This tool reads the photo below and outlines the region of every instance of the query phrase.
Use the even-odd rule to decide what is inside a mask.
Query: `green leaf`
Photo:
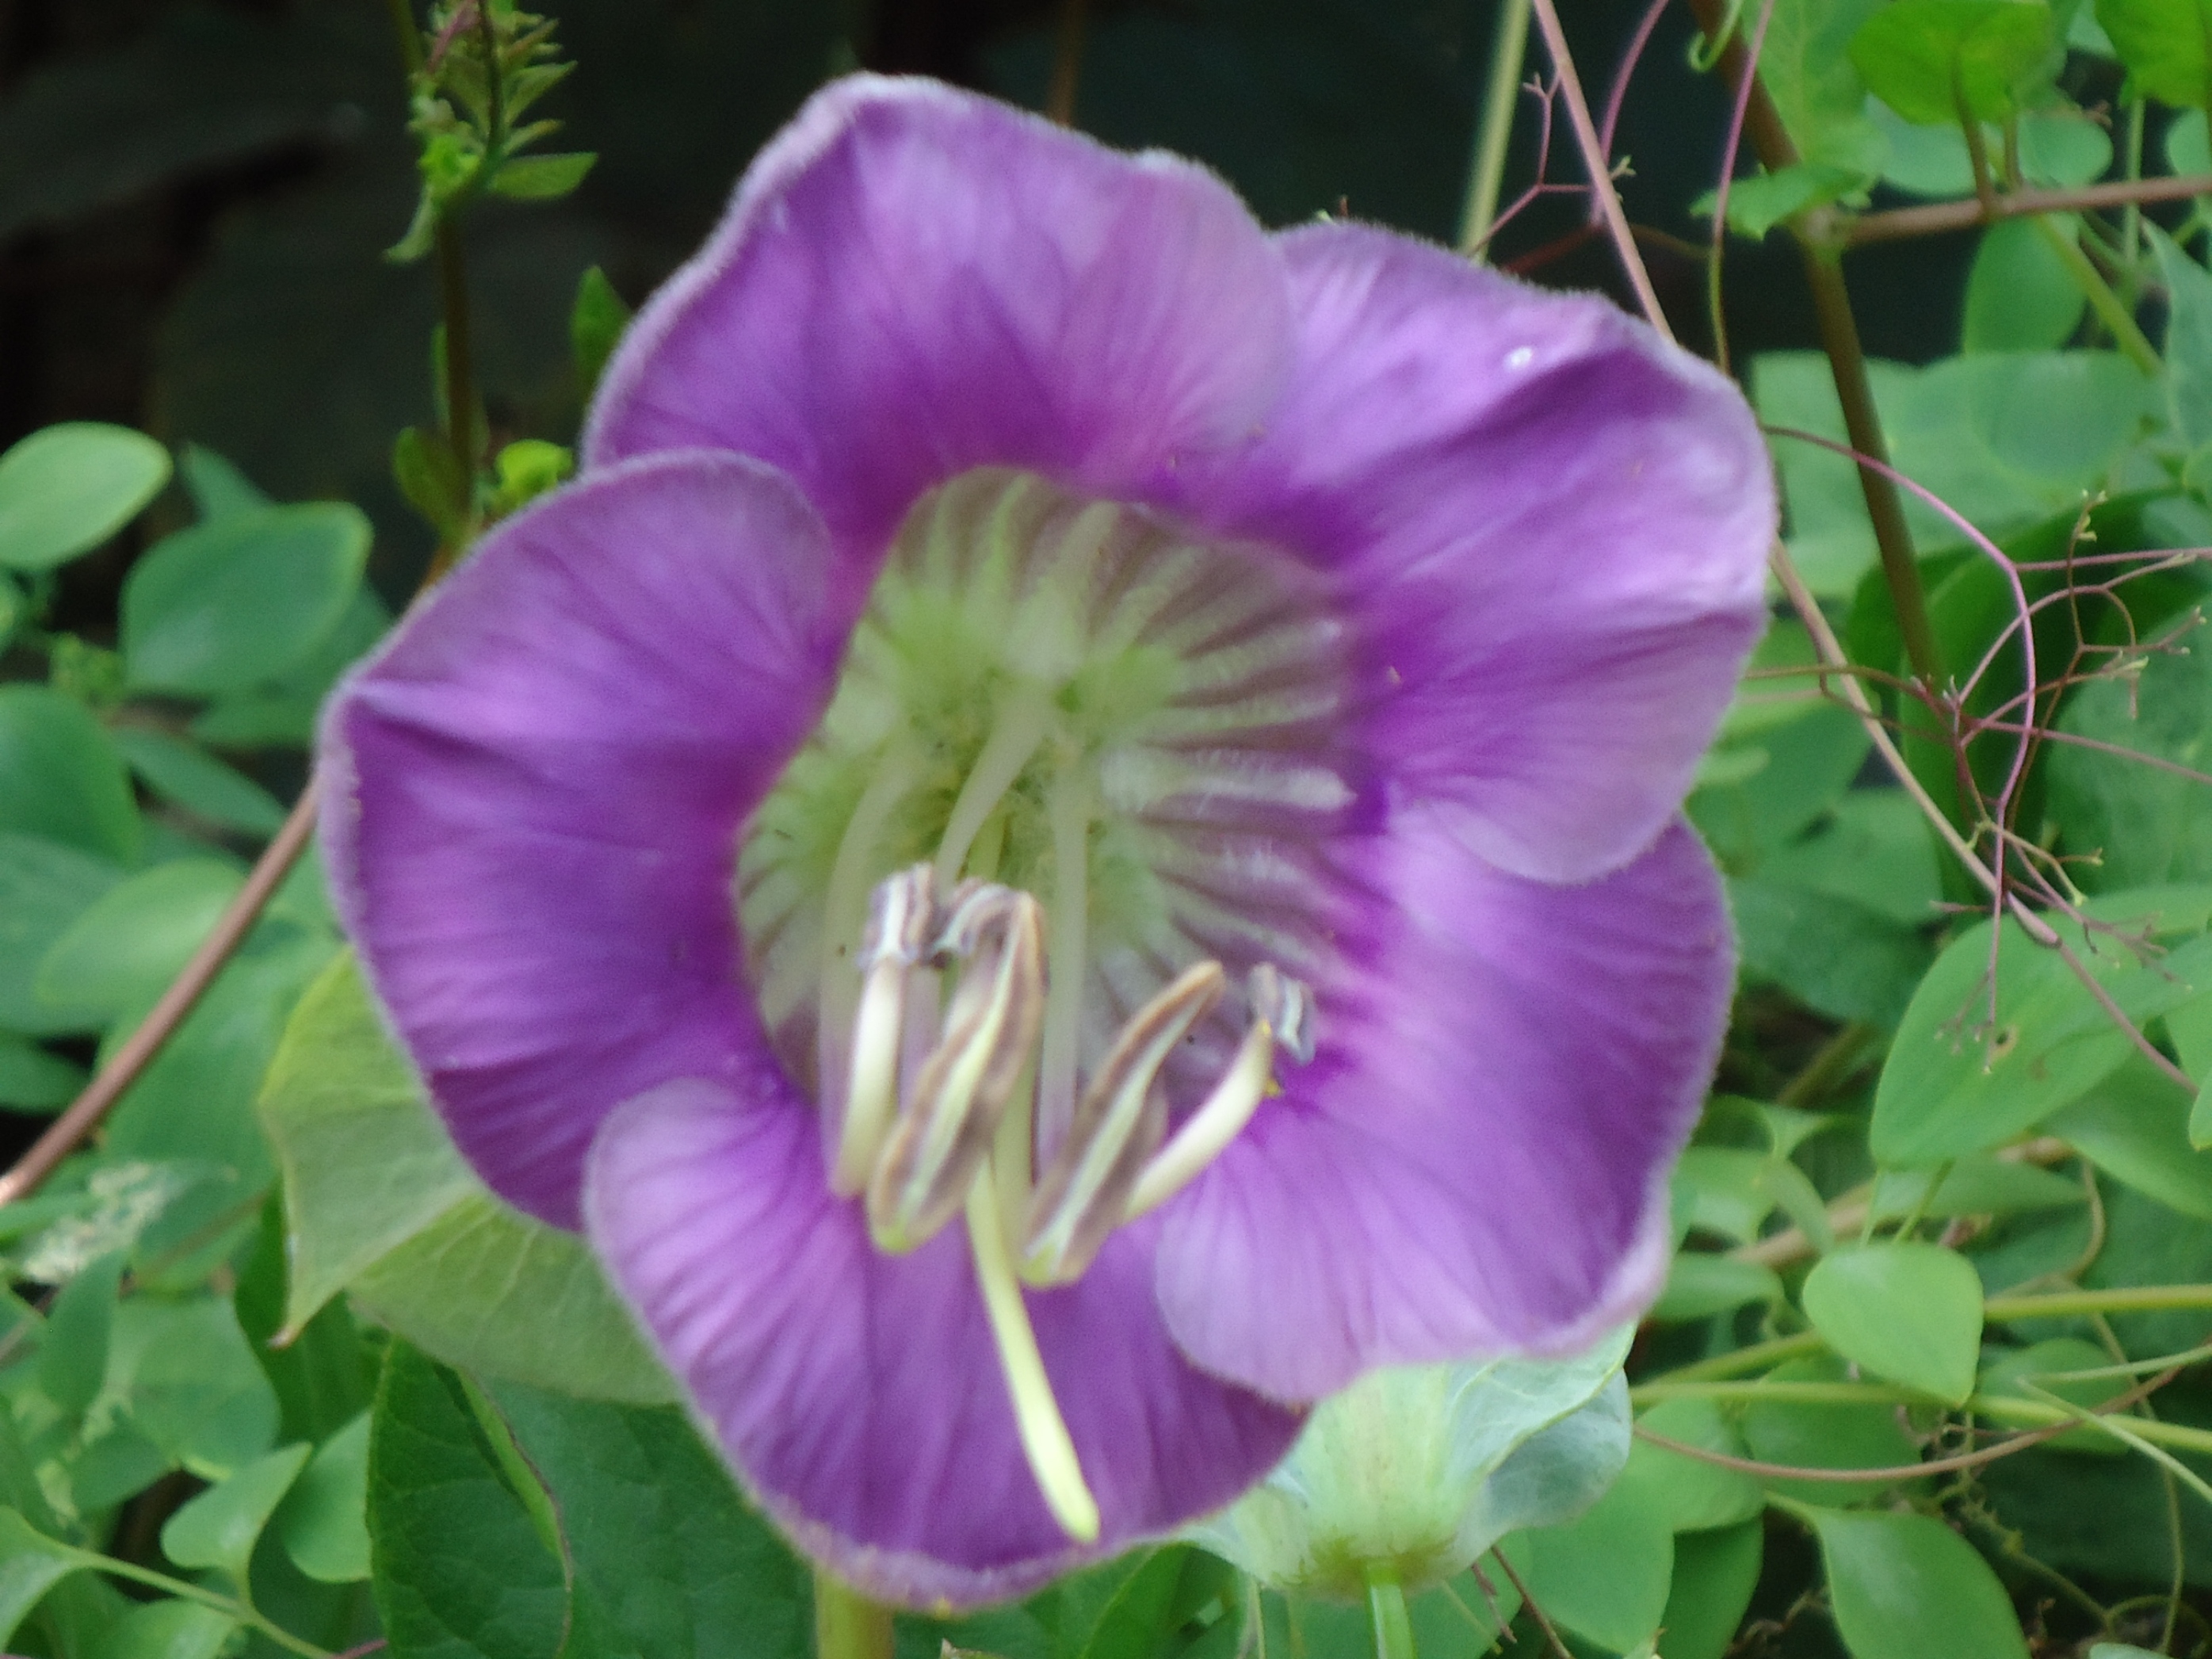
[[[234,1174],[238,1183],[225,1208],[235,1209],[270,1182],[276,1172],[254,1113],[255,1097],[293,1005],[337,946],[328,935],[283,936],[271,921],[231,961],[118,1103],[108,1121],[107,1146],[115,1153],[157,1159],[192,1158],[218,1164]],[[110,1030],[102,1053],[112,1053],[137,1028],[136,1010]]]
[[[1983,1215],[2001,1216],[2078,1206],[2087,1201],[2081,1183],[2033,1164],[1972,1155],[1949,1163],[1941,1171],[1928,1170],[1882,1171],[1877,1177],[1873,1208],[1877,1222],[1916,1214],[1941,1218]]]
[[[356,1582],[370,1577],[370,1542],[365,1522],[370,1416],[365,1412],[319,1447],[274,1515],[275,1533],[296,1566],[311,1579],[332,1583]]]
[[[110,1386],[131,1401],[133,1423],[179,1464],[204,1480],[221,1480],[270,1451],[280,1420],[275,1395],[240,1328],[232,1304],[221,1297],[204,1295],[177,1300],[137,1294],[117,1310]]]
[[[1741,1428],[1754,1459],[1776,1465],[1825,1469],[1875,1469],[1908,1466],[1920,1461],[1919,1449],[1899,1425],[1894,1407],[1886,1404],[1832,1404],[1755,1400],[1745,1410]],[[1873,1499],[1881,1495],[1889,1483],[1872,1480],[1863,1486],[1762,1476],[1769,1491],[1810,1502],[1831,1504]],[[1849,1372],[1842,1361],[1826,1356],[1778,1366],[1767,1378],[1776,1382],[1833,1382],[1845,1380]]]
[[[215,1607],[171,1598],[134,1607],[107,1630],[92,1659],[217,1659],[240,1626],[237,1621]]]
[[[206,744],[250,749],[276,745],[305,746],[313,743],[315,720],[322,701],[342,672],[374,646],[391,625],[391,614],[372,590],[357,589],[335,629],[280,679],[217,699],[191,723],[191,735]]]
[[[1880,167],[1880,139],[1863,113],[1866,87],[1846,48],[1861,26],[1879,9],[1882,0],[1778,0],[1770,16],[1759,61],[1761,78],[1798,150],[1809,160],[1840,162],[1848,155],[1873,160],[1873,172]]]
[[[2087,298],[2067,265],[2033,222],[2014,217],[1985,228],[1967,278],[1961,349],[1967,352],[2034,351],[2061,347],[2075,334],[2087,306]],[[2047,222],[2064,237],[2078,238],[2078,223],[2071,215],[2052,215]]]
[[[1679,1253],[1671,1262],[1664,1289],[1650,1315],[1661,1323],[1701,1320],[1753,1303],[1778,1303],[1784,1295],[1781,1282],[1772,1270],[1757,1263],[1701,1251],[1687,1250]]]
[[[1835,1621],[1854,1659],[1923,1659],[1937,1653],[1948,1659],[2027,1659],[2027,1651],[2011,1602],[1994,1573],[1972,1547],[1937,1521],[1916,1514],[1812,1509],[1807,1511],[1819,1534]]]
[[[2212,276],[2158,227],[2147,222],[2144,226],[2155,257],[2160,277],[2167,291],[2168,315],[2164,347],[2166,372],[2166,402],[2172,425],[2185,447],[2195,448],[2212,441]]]
[[[1654,1494],[1672,1529],[1678,1533],[1730,1527],[1759,1515],[1765,1504],[1764,1491],[1752,1474],[1667,1449],[1640,1437],[1632,1448],[1626,1479],[1643,1482]],[[1738,1459],[1748,1456],[1747,1449],[1735,1425],[1712,1401],[1692,1398],[1661,1401],[1638,1419],[1638,1430]]]
[[[164,1553],[177,1565],[188,1569],[220,1569],[241,1583],[261,1532],[308,1460],[312,1448],[295,1445],[275,1450],[242,1468],[183,1504],[163,1525],[161,1536]]]
[[[419,1082],[392,1043],[361,980],[356,957],[349,951],[335,959],[301,999],[269,1069],[258,1109],[283,1171],[293,1224],[286,1326],[295,1330],[356,1276],[479,1188],[441,1126],[424,1107]]]
[[[0,1643],[9,1642],[23,1620],[56,1583],[89,1564],[81,1553],[35,1531],[14,1509],[0,1507]]]
[[[349,504],[314,502],[225,517],[177,533],[159,543],[134,567],[124,586],[121,618],[122,645],[130,683],[137,688],[204,696],[234,691],[279,676],[301,661],[338,623],[360,583],[371,539],[368,520]]]
[[[2097,0],[2094,15],[2140,89],[2151,97],[2183,109],[2202,109],[2212,101],[2212,12],[2202,0]]]
[[[1672,1177],[1673,1209],[1677,1223],[1743,1244],[1757,1237],[1775,1206],[1774,1192],[1762,1178],[1770,1158],[1766,1153],[1738,1147],[1692,1146],[1680,1155]]]
[[[87,1075],[81,1067],[24,1039],[0,1031],[0,1108],[23,1112],[50,1113],[65,1106],[82,1087]]]
[[[2062,741],[2051,748],[2046,763],[2051,817],[2063,827],[2067,852],[2099,854],[2098,866],[2081,873],[2102,890],[2212,878],[2212,783],[2166,770],[2132,756],[2148,756],[2197,773],[2212,775],[2212,653],[2197,628],[2155,641],[2136,674],[2094,681],[2069,701],[2058,723],[2061,733],[2124,752],[2112,753]]]
[[[1853,788],[1832,804],[1825,818],[1802,839],[1765,854],[1757,869],[1762,879],[1846,900],[1909,928],[1924,928],[1941,916],[1942,880],[1928,819],[1901,787]]]
[[[1901,1024],[1877,1089],[1869,1142],[1877,1161],[1889,1166],[1920,1166],[2000,1145],[2087,1092],[2124,1062],[2135,1047],[2057,953],[2033,943],[2008,919],[1996,953],[1995,1024],[1990,1024],[1990,923],[1967,930],[1948,947],[1925,977]],[[2070,948],[2118,1006],[2138,1022],[2189,1000],[2193,982],[2212,983],[2212,948],[2196,939],[2146,963],[2118,938],[2070,928]],[[2146,927],[2169,939],[2202,928],[2209,897],[2203,888],[2137,889],[2107,895],[2086,907],[2090,917],[2130,933]]]
[[[546,1540],[471,1407],[460,1379],[401,1340],[389,1349],[376,1401],[369,1446],[367,1519],[371,1545],[373,1595],[394,1659],[546,1659],[562,1650],[570,1620],[565,1565]]]
[[[1688,799],[1688,812],[1722,862],[1734,874],[1750,874],[1766,854],[1791,842],[1841,798],[1863,763],[1869,744],[1864,730],[1849,710],[1826,704],[1814,706],[1790,722],[1723,747],[1722,752],[1741,752],[1763,757],[1741,780],[1699,788]]]
[[[2139,1055],[2131,1054],[2121,1067],[2079,1100],[2049,1119],[2049,1127],[2106,1173],[2186,1215],[2212,1221],[2212,1152],[2196,1151],[2190,1144],[2186,1127],[2195,1097]]]
[[[501,514],[510,514],[556,487],[574,472],[574,458],[568,447],[538,440],[520,440],[501,447],[493,466],[499,483],[492,501],[494,511]]]
[[[2127,1379],[2111,1376],[2081,1379],[2059,1378],[2057,1374],[2110,1370],[2112,1358],[2105,1350],[2081,1338],[2066,1336],[1998,1353],[1984,1370],[1978,1388],[1983,1395],[2008,1395],[2047,1402],[2051,1395],[2089,1411],[2126,1391]],[[2051,1450],[2104,1455],[2124,1455],[2129,1449],[2112,1437],[2088,1427],[2069,1431],[2049,1442]]]
[[[186,859],[155,866],[118,884],[88,907],[49,948],[39,968],[33,992],[41,1000],[58,1006],[93,1008],[112,1016],[151,1002],[167,985],[210,931],[244,883],[234,867],[210,860]]]
[[[157,793],[175,805],[217,826],[264,837],[272,835],[283,823],[287,810],[264,787],[204,751],[167,733],[138,726],[121,726],[112,732],[118,747],[131,767]]]
[[[1955,1407],[1972,1394],[1982,1327],[1982,1285],[1972,1265],[1955,1251],[1917,1242],[1884,1242],[1835,1250],[1820,1261],[1807,1277],[1801,1294],[1808,1318],[1838,1353],[1879,1376],[1926,1392]]]
[[[632,312],[597,264],[587,267],[579,283],[569,320],[571,349],[580,395],[587,403],[596,390],[601,374],[629,325]]]
[[[808,1571],[739,1495],[720,1457],[703,1443],[682,1412],[587,1401],[514,1384],[499,1384],[493,1395],[531,1465],[542,1475],[557,1506],[577,1576],[637,1659],[709,1659],[738,1651],[762,1659],[805,1659],[811,1646],[811,1598]]]
[[[505,161],[493,175],[489,187],[494,194],[521,200],[553,200],[571,194],[582,182],[598,159],[594,153],[579,152],[517,157]]]
[[[20,441],[0,457],[0,567],[27,571],[46,571],[106,542],[140,512],[167,483],[171,465],[167,451],[153,440],[128,428],[94,422],[68,422],[43,428]]]
[[[340,1288],[350,1288],[365,1306],[430,1354],[477,1375],[550,1387],[583,1395],[656,1404],[673,1398],[673,1385],[636,1335],[635,1325],[580,1239],[520,1216],[492,1199],[459,1157],[403,1055],[392,1048],[349,956],[337,961],[302,999],[270,1066],[260,1111],[283,1175],[294,1236],[294,1278],[286,1320],[295,1328]]]
[[[1763,1528],[1754,1521],[1722,1529],[1676,1536],[1674,1577],[1662,1620],[1659,1659],[1723,1659],[1747,1612],[1759,1576],[1763,1558]]]
[[[1764,173],[1731,181],[1727,207],[1730,229],[1753,240],[1762,240],[1773,227],[1808,208],[1838,201],[1863,192],[1872,180],[1869,174],[1859,168],[1804,161],[1771,173]],[[1717,191],[1709,191],[1692,204],[1692,211],[1708,218],[1719,204]]]
[[[1748,980],[1777,984],[1808,1007],[1837,1019],[1893,1028],[1903,1016],[1936,951],[1921,933],[1852,899],[1789,885],[1761,876],[1729,883],[1729,904],[1738,928],[1741,969]]]
[[[65,1413],[82,1413],[99,1395],[106,1375],[124,1256],[118,1252],[106,1255],[88,1267],[61,1288],[49,1313],[37,1361],[40,1391]]]
[[[2038,80],[2046,80],[2057,67],[2052,15],[2045,5],[2032,0],[1894,0],[1869,19],[1850,41],[1850,56],[1872,92],[1908,120],[1926,125],[1948,125],[1968,116],[1984,122],[2001,122],[2019,112]]]
[[[199,445],[188,443],[183,448],[179,471],[201,520],[210,521],[250,514],[276,504],[226,458]]]
[[[1616,1653],[1627,1653],[1652,1637],[1663,1616],[1673,1572],[1673,1534],[1661,1498],[1644,1486],[1623,1480],[1583,1515],[1563,1525],[1534,1530],[1518,1535],[1528,1553],[1522,1576],[1531,1597],[1556,1623]]]
[[[0,831],[42,836],[75,849],[127,865],[137,860],[143,831],[122,760],[105,730],[80,703],[44,686],[0,685]]]
[[[402,495],[442,539],[453,538],[464,524],[468,511],[472,484],[453,447],[441,434],[414,425],[402,429],[393,443],[392,474]]]

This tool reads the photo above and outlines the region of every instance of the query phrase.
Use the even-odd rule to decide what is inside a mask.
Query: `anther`
[[[1312,999],[1310,988],[1263,963],[1251,971],[1246,985],[1254,1021],[1224,1076],[1167,1144],[1144,1168],[1133,1186],[1122,1219],[1134,1219],[1162,1204],[1197,1177],[1236,1138],[1273,1085],[1273,1051],[1279,1046],[1299,1061],[1312,1054]]]
[[[872,894],[870,915],[858,965],[863,976],[863,990],[854,1026],[848,1094],[830,1182],[831,1190],[842,1198],[855,1195],[866,1186],[896,1113],[902,1038],[910,974],[933,949],[939,922],[932,866],[918,865],[879,884]]]
[[[954,893],[935,944],[939,951],[963,959],[937,1046],[919,1069],[908,1104],[890,1133],[867,1183],[866,1207],[878,1247],[894,1253],[913,1249],[957,1214],[990,1148],[998,1121],[1036,1048],[1046,999],[1042,908],[1030,895],[994,884],[964,883]]]
[[[1165,1103],[1155,1087],[1159,1072],[1177,1043],[1220,1001],[1225,981],[1220,964],[1208,960],[1192,967],[1141,1007],[1116,1036],[1082,1096],[1066,1135],[1040,1182],[1029,1212],[1021,1268],[1023,1278],[1034,1284],[1069,1283],[1085,1272],[1124,1214],[1130,1192],[1166,1132]]]

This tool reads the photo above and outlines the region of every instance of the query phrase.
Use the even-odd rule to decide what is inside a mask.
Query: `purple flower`
[[[751,168],[714,240],[640,315],[591,414],[583,478],[502,526],[337,698],[324,737],[334,884],[374,985],[465,1153],[501,1195],[591,1240],[752,1492],[803,1547],[878,1596],[963,1604],[1006,1595],[1225,1503],[1280,1457],[1310,1403],[1376,1364],[1575,1348],[1649,1299],[1666,1258],[1665,1172],[1698,1109],[1732,977],[1720,887],[1678,804],[1755,634],[1775,507],[1759,436],[1731,385],[1597,300],[1545,295],[1404,238],[1340,222],[1265,234],[1216,178],[1167,155],[1127,156],[941,86],[854,77],[823,92]]]

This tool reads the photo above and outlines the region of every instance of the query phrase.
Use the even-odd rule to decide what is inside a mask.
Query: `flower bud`
[[[1625,1327],[1585,1353],[1558,1361],[1516,1360],[1395,1368],[1370,1373],[1318,1407],[1287,1460],[1243,1499],[1185,1534],[1276,1589],[1350,1600],[1364,1598],[1371,1577],[1389,1577],[1411,1594],[1457,1576],[1510,1532],[1570,1520],[1600,1498],[1627,1462],[1631,1420],[1622,1364],[1633,1328]]]

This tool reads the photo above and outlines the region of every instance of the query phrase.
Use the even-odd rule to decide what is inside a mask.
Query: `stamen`
[[[1050,1383],[1006,1244],[992,1174],[986,1169],[973,1180],[967,1195],[966,1218],[976,1275],[1014,1413],[1019,1441],[1043,1498],[1060,1528],[1075,1541],[1087,1543],[1098,1538],[1101,1517]]]
[[[832,1192],[850,1198],[866,1188],[896,1112],[908,985],[912,970],[928,955],[937,931],[934,876],[929,865],[918,865],[879,884],[872,896],[871,915],[859,964],[865,981],[853,1030],[847,1099],[830,1178]]]
[[[866,966],[844,960],[842,947],[860,934],[872,901],[866,880],[892,812],[915,785],[920,773],[919,757],[911,748],[896,743],[881,755],[838,843],[823,908],[823,957],[817,976],[817,1098],[827,1103],[846,1095],[848,1083],[842,1070],[847,1054],[845,1037],[851,1030],[860,988],[855,968],[864,974]],[[842,1141],[842,1129],[828,1111],[823,1114],[825,1138]]]
[[[1158,1207],[1194,1180],[1235,1139],[1273,1084],[1272,1050],[1279,1043],[1297,1060],[1309,1059],[1312,1052],[1310,990],[1303,982],[1282,975],[1268,963],[1254,968],[1247,984],[1255,1021],[1225,1075],[1164,1149],[1147,1164],[1134,1184],[1122,1219],[1132,1220]],[[1291,1047],[1285,1036],[1295,1037],[1304,1052]]]
[[[1220,1000],[1225,979],[1218,963],[1208,960],[1188,970],[1143,1006],[1120,1032],[1088,1085],[1070,1130],[1042,1181],[1031,1207],[1020,1272],[1035,1285],[1072,1282],[1085,1271],[1124,1214],[1126,1200],[1165,1131],[1165,1108],[1154,1087],[1159,1071],[1176,1046]]]
[[[1078,762],[1065,767],[1048,793],[1048,810],[1054,866],[1048,988],[1037,1103],[1037,1146],[1054,1149],[1068,1133],[1076,1107],[1076,1086],[1088,928],[1088,834],[1091,807],[1091,788],[1088,769]]]
[[[874,1242],[889,1253],[904,1252],[925,1242],[952,1218],[990,1150],[998,1123],[1020,1078],[1033,1060],[1045,1000],[1042,908],[1030,895],[994,884],[964,883],[953,896],[936,951],[966,959],[946,1013],[941,1041],[921,1069],[909,1100],[883,1148],[867,1187],[866,1205]]]
[[[1017,684],[1001,701],[990,733],[963,781],[950,814],[934,864],[939,885],[948,887],[961,877],[969,850],[986,821],[1021,774],[1048,732],[1051,712],[1050,698],[1045,687],[1028,682]]]

